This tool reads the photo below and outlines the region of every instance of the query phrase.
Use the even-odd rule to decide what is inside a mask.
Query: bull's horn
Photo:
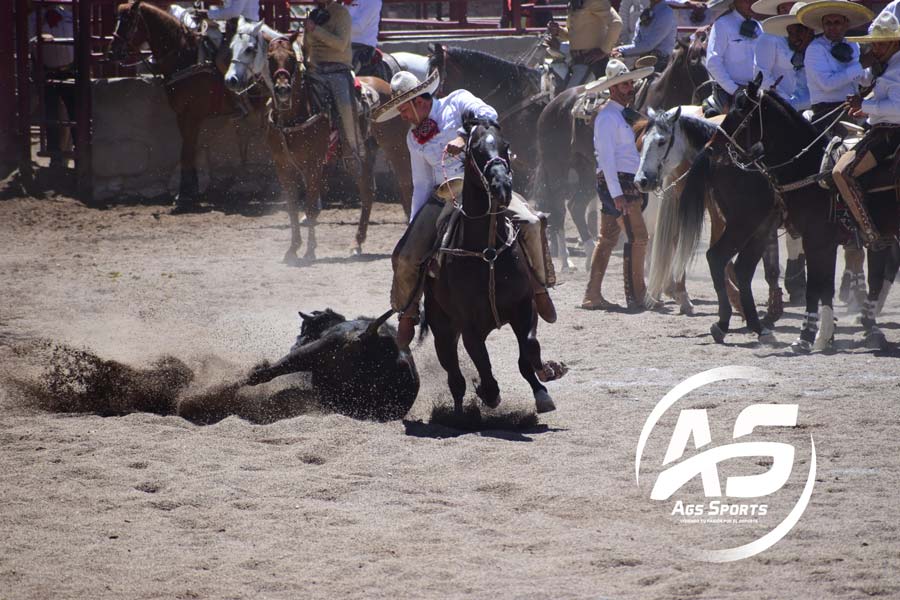
[[[379,328],[396,312],[392,309],[390,309],[369,325],[366,331],[366,335],[376,335]]]

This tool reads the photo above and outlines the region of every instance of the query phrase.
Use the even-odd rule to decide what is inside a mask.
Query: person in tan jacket
[[[353,76],[351,70],[352,59],[351,44],[351,15],[342,3],[331,0],[320,0],[305,21],[302,47],[310,77],[325,84],[334,103],[340,124],[343,159],[351,177],[359,179],[361,163],[361,141],[359,135]]]
[[[569,0],[566,23],[564,27],[553,21],[548,24],[548,29],[551,34],[570,43],[570,49],[573,65],[567,87],[575,87],[586,82],[590,73],[596,78],[603,77],[610,52],[616,45],[623,26],[622,20],[608,0]]]

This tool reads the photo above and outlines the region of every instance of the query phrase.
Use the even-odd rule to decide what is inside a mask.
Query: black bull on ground
[[[273,365],[265,362],[253,368],[245,381],[249,385],[257,385],[289,373],[309,372],[320,402],[325,407],[351,417],[384,421],[402,418],[409,410],[417,397],[420,382],[412,356],[409,352],[399,350],[395,341],[396,331],[385,322],[392,312],[386,313],[377,319],[361,317],[350,321],[329,309],[308,315],[301,312],[302,321],[301,332],[290,352]]]

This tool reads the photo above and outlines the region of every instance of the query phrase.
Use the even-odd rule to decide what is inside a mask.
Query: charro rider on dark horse
[[[375,114],[376,121],[383,122],[398,115],[412,126],[407,137],[413,176],[413,195],[409,227],[393,252],[394,275],[391,293],[392,308],[400,313],[397,342],[401,349],[407,348],[412,339],[419,316],[419,301],[422,295],[420,271],[435,246],[438,233],[437,224],[446,200],[451,202],[460,194],[464,167],[462,157],[466,143],[462,133],[463,120],[466,115],[495,120],[499,117],[494,109],[466,90],[455,90],[442,99],[432,97],[440,82],[436,71],[421,82],[411,73],[402,71],[393,76],[391,83],[392,97]],[[556,321],[556,312],[547,290],[549,267],[544,256],[540,219],[531,212],[522,198],[515,193],[505,214],[520,228],[519,238],[531,267],[538,313],[547,323]]]

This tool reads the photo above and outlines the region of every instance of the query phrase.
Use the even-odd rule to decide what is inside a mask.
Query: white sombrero
[[[755,13],[761,15],[778,15],[778,7],[784,4],[793,5],[795,0],[758,0],[751,6],[751,10]]]
[[[407,71],[400,71],[391,78],[391,98],[374,110],[373,117],[376,122],[380,123],[398,116],[398,107],[406,102],[424,94],[433,94],[439,86],[439,75],[437,70],[430,73],[421,83],[415,75]]]
[[[859,42],[866,43],[879,42],[900,41],[900,23],[895,15],[890,12],[882,12],[871,25],[869,29],[868,35],[860,36],[846,37],[847,41]]]
[[[794,25],[802,25],[795,15],[779,15],[765,19],[760,23],[764,32],[773,36],[784,37],[788,36],[787,27]]]
[[[622,62],[616,59],[610,59],[606,67],[605,76],[595,81],[588,83],[585,87],[585,91],[600,92],[608,89],[613,86],[629,81],[645,78],[654,72],[654,67],[646,67],[629,70],[627,66]]]
[[[851,29],[869,23],[875,16],[873,12],[864,6],[845,0],[817,0],[800,7],[795,13],[800,23],[816,31],[822,31],[822,19],[828,15],[844,15],[849,20]]]

